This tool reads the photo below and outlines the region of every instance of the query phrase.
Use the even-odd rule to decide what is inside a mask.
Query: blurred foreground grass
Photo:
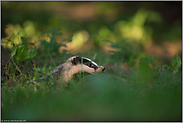
[[[17,84],[16,86],[11,89],[6,86],[1,87],[2,96],[1,100],[2,120],[6,120],[11,119],[15,120],[38,121],[181,121],[182,115],[182,86],[181,73],[180,71],[174,75],[170,72],[166,72],[157,76],[153,78],[149,81],[144,81],[133,75],[133,74],[124,79],[119,76],[115,76],[109,73],[103,73],[96,75],[89,75],[79,79],[79,81],[71,81],[71,85],[67,88],[58,88],[55,84],[47,86],[39,86],[39,89],[35,86],[22,86],[21,84]]]

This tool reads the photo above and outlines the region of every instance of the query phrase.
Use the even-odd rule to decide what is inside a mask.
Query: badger
[[[44,80],[46,81],[46,84],[50,78],[53,77],[53,78],[62,75],[65,83],[68,84],[70,79],[75,75],[81,72],[85,72],[90,74],[94,74],[98,72],[102,72],[106,69],[104,68],[106,67],[100,66],[98,64],[91,60],[91,59],[79,56],[72,56],[74,57],[70,57],[65,63],[61,64],[58,66],[53,70],[45,77],[41,77],[41,78],[34,80],[35,81],[39,83],[40,82]],[[32,84],[30,83],[34,84],[34,82],[32,81],[27,81],[26,84]]]

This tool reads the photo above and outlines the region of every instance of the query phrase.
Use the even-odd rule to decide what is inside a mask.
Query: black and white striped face
[[[92,69],[96,72],[102,72],[106,69],[102,66],[100,66],[96,63],[90,59],[88,58],[77,56],[73,56],[75,57],[70,57],[73,59],[71,61],[73,65],[75,65],[82,64],[87,66],[88,67],[90,68],[88,69]]]
[[[83,57],[78,56],[74,56],[70,58],[66,61],[65,66],[64,78],[67,84],[68,82],[72,77],[72,76],[81,72],[85,72],[88,73],[93,74],[97,72],[102,72],[106,69],[102,66],[100,66],[96,63],[90,59]]]

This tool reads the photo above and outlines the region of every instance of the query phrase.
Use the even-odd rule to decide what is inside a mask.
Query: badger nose
[[[102,66],[101,65],[102,72],[106,69]]]
[[[102,70],[102,73],[105,69],[104,67]]]

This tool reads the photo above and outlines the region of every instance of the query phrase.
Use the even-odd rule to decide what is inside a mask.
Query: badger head
[[[71,62],[74,68],[80,70],[80,71],[90,73],[102,72],[106,69],[102,66],[100,66],[96,63],[90,59],[88,58],[78,56],[74,56],[74,58],[73,56]]]
[[[84,72],[92,74],[99,72],[102,72],[106,69],[102,66],[100,66],[96,63],[90,59],[88,58],[78,56],[74,56],[70,58],[69,58],[66,63],[70,63],[70,66],[72,66],[67,68],[69,68],[67,72],[65,72],[65,79],[67,83],[68,81],[72,76],[72,75],[76,74],[80,72]]]

